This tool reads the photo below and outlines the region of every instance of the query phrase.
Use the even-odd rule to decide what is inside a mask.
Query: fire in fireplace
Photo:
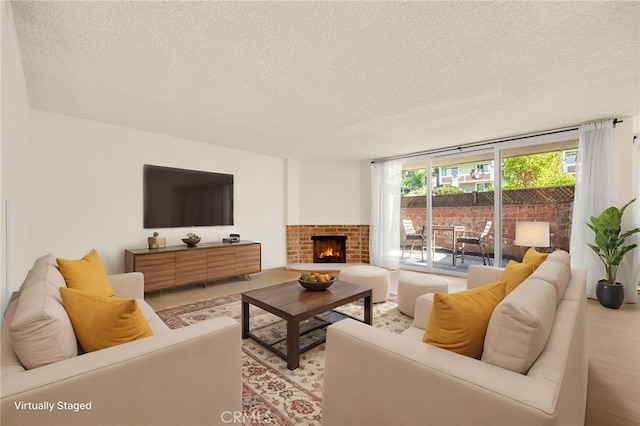
[[[346,263],[346,236],[312,236],[313,244],[313,263]]]

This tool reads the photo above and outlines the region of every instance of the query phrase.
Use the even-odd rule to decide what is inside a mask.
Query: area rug
[[[321,425],[322,391],[325,349],[324,343],[300,355],[300,367],[292,371],[288,369],[284,360],[250,339],[242,340],[242,370],[243,388],[242,403],[246,424],[265,424],[289,426]],[[172,329],[179,328],[220,316],[229,316],[241,322],[241,296],[237,294],[168,309],[157,312],[161,319]],[[391,295],[387,302],[373,305],[373,326],[395,333],[400,333],[411,325],[412,319],[398,311],[396,295]],[[251,331],[268,341],[276,341],[286,337],[286,323],[277,317],[259,308],[250,306]],[[336,309],[353,317],[362,318],[364,307],[361,300]]]

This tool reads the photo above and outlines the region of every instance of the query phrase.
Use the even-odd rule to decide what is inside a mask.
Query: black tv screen
[[[157,228],[180,227],[233,225],[233,199],[234,195],[233,180],[234,175],[149,165],[144,165],[143,178],[144,218],[144,228]]]

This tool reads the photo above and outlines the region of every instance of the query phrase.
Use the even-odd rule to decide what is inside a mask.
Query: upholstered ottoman
[[[423,273],[407,271],[400,271],[398,274],[398,288],[397,292],[398,308],[401,312],[411,317],[414,317],[415,309],[415,302],[417,298],[424,294],[431,293],[448,293],[448,282],[443,278],[434,275]]]
[[[365,265],[352,266],[347,267],[341,271],[338,277],[339,280],[371,288],[372,290],[372,303],[378,303],[385,302],[389,296],[390,276],[389,271],[380,267]]]

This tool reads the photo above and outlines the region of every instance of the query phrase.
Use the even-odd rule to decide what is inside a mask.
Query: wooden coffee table
[[[330,311],[335,308],[360,299],[364,299],[364,319],[353,318],[372,325],[372,289],[337,280],[325,291],[309,291],[305,289],[296,281],[290,282],[242,293],[242,339],[251,338],[261,345],[275,353],[287,361],[287,367],[291,370],[298,368],[300,354],[320,344],[326,340],[323,332],[322,337],[301,345],[301,323],[313,317],[313,324],[302,331],[303,336],[316,330],[325,328],[332,323],[349,316],[344,314]],[[273,342],[267,342],[250,331],[249,305],[252,304],[285,320],[287,325],[287,333],[286,338]],[[284,350],[278,349],[277,345],[281,346],[286,343]],[[323,314],[322,318],[317,316]]]

